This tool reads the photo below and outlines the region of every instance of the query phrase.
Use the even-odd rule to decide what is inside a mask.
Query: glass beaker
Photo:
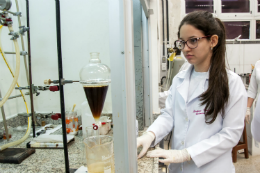
[[[94,136],[84,139],[85,150],[86,154],[86,158],[88,170],[89,173],[113,173],[115,172],[114,161],[113,143],[113,139],[111,136],[101,135],[99,136]]]
[[[85,132],[87,133],[83,133],[83,137],[82,146],[83,149],[81,150],[83,151],[82,154],[83,165],[86,167],[87,167],[86,164],[86,148],[84,143],[84,139],[94,136],[93,124],[92,126],[88,126],[85,128]]]

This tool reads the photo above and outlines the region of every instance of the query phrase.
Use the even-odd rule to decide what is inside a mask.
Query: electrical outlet
[[[162,63],[166,63],[166,59],[167,61],[166,57],[162,57]]]
[[[167,68],[167,64],[166,63],[162,63],[162,69],[164,72]]]

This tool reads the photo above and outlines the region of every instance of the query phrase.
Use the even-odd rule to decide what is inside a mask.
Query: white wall
[[[234,71],[234,67],[236,69],[236,73],[240,74],[241,73],[251,73],[251,69],[252,69],[251,65],[255,65],[256,61],[260,59],[260,48],[259,44],[227,44],[227,58],[229,66],[232,71]]]
[[[79,70],[88,62],[90,52],[100,52],[100,58],[103,64],[110,66],[109,49],[109,41],[108,0],[79,0],[75,1],[63,0],[61,3],[61,30],[62,46],[63,68],[63,75],[65,79],[72,80],[79,80]],[[56,31],[55,0],[32,0],[30,4],[31,43],[33,82],[35,86],[42,86],[45,79],[58,80],[58,75]],[[43,91],[38,97],[34,96],[35,112],[60,112],[59,92]],[[78,110],[81,103],[86,100],[82,86],[78,83],[65,85],[64,89],[65,99],[65,105],[67,109],[72,107],[74,103],[77,105]],[[25,112],[25,107],[21,98],[10,100],[4,105],[7,117],[9,117],[21,112]],[[4,96],[12,80],[12,78],[1,57],[0,59],[0,66],[1,70],[0,81],[0,87]],[[7,35],[7,27],[2,34],[2,42],[4,51],[14,51],[12,44]],[[21,62],[21,73],[19,77],[19,82],[21,86],[27,86],[23,62]],[[111,90],[109,89],[103,112],[111,112]],[[26,25],[26,20],[25,1],[19,1],[22,14],[22,24]],[[15,65],[15,57],[11,55],[6,55],[13,69]],[[13,17],[15,31],[18,30],[16,17]],[[14,91],[11,95],[19,94],[19,91]],[[14,1],[11,11],[15,11],[14,8]],[[29,97],[27,96],[27,100],[29,103]]]

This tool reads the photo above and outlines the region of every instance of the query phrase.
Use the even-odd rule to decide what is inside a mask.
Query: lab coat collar
[[[188,104],[190,102],[194,99],[201,95],[205,90],[205,83],[207,79],[208,81],[209,75],[209,71],[208,69],[207,75],[205,79],[206,80],[201,81],[198,86],[197,88],[192,95],[189,100],[187,100],[189,87],[190,80],[190,76],[192,69],[193,71],[194,66],[192,64],[187,70],[183,71],[176,76],[177,77],[184,80],[183,81],[176,89],[178,89],[177,90],[183,98],[185,102],[186,103]]]
[[[194,65],[190,65],[188,69],[186,70],[181,71],[181,72],[176,75],[177,78],[182,78],[183,79],[187,77],[189,78],[190,76],[190,74],[194,67]],[[209,79],[209,75],[210,67],[209,70],[207,72],[206,79],[208,80]]]

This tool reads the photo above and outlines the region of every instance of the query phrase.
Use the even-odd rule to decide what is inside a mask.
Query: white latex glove
[[[250,111],[250,107],[247,107],[247,109],[245,119],[248,124],[249,124],[250,120],[250,116],[251,112]]]
[[[191,159],[190,155],[186,149],[180,150],[166,150],[159,148],[158,149],[151,151],[150,150],[147,154],[147,157],[159,157],[157,158],[161,157],[165,159],[159,159],[159,162],[166,163],[164,164],[177,163],[181,163],[186,161],[190,161]]]
[[[143,146],[143,148],[139,155],[138,154],[138,159],[142,157],[147,151],[148,149],[151,145],[155,138],[155,136],[152,132],[148,132],[146,133],[145,133],[141,136],[137,138],[137,148],[140,148],[138,147]]]

